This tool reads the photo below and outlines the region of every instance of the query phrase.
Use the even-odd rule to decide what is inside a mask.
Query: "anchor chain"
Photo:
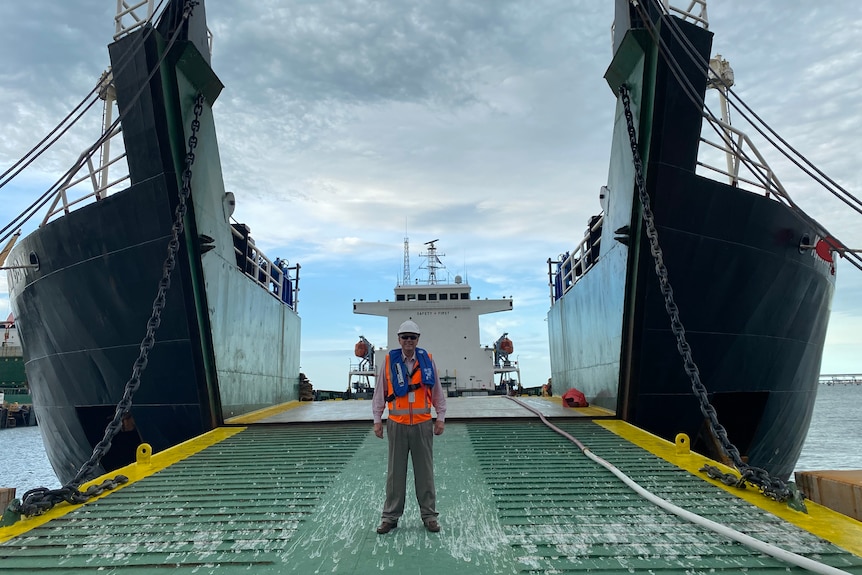
[[[133,365],[131,377],[125,385],[123,397],[117,405],[113,419],[106,428],[103,438],[94,448],[89,460],[84,463],[73,479],[58,489],[37,488],[27,491],[19,501],[13,502],[9,509],[15,515],[34,516],[46,512],[62,501],[78,504],[127,482],[129,478],[120,475],[97,486],[92,486],[82,492],[78,488],[92,473],[111,446],[111,442],[121,429],[123,416],[130,411],[134,394],[140,387],[142,373],[146,369],[149,354],[155,343],[155,335],[161,321],[161,315],[166,303],[166,296],[171,283],[171,276],[176,264],[176,256],[180,247],[180,239],[184,230],[184,218],[187,212],[187,201],[191,192],[192,167],[194,163],[204,99],[200,92],[194,102],[194,117],[191,123],[191,134],[188,139],[188,146],[179,194],[162,274],[152,306],[152,312],[147,324],[146,334],[141,342],[139,354]],[[192,0],[186,4],[193,7],[197,2]]]
[[[804,504],[797,490],[791,488],[781,480],[772,476],[764,469],[751,466],[744,462],[738,450],[731,442],[724,427],[719,423],[716,410],[709,402],[708,393],[700,378],[699,369],[694,361],[691,349],[685,335],[685,330],[679,315],[679,310],[674,300],[667,269],[663,261],[663,253],[658,240],[658,235],[645,184],[642,161],[639,153],[637,137],[630,105],[630,95],[627,86],[622,85],[619,90],[624,109],[635,170],[636,184],[642,207],[642,215],[652,254],[655,261],[655,269],[664,298],[666,310],[670,318],[671,328],[677,342],[677,348],[684,361],[684,368],[692,383],[692,389],[699,402],[701,411],[708,420],[711,432],[718,438],[722,450],[730,459],[741,475],[741,481],[747,481],[758,486],[762,493],[776,501],[786,501],[795,508],[804,510]],[[740,479],[731,473],[720,479],[730,485],[739,484]]]

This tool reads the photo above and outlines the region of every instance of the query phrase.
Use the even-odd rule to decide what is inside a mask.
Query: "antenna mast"
[[[430,285],[438,284],[436,274],[437,269],[444,267],[441,260],[437,257],[437,250],[435,244],[440,239],[436,239],[425,243],[428,246],[426,254],[421,254],[419,255],[427,258],[428,279],[427,282]]]
[[[410,274],[409,251],[409,238],[405,236],[404,241],[404,249],[403,270],[403,274],[402,285],[409,285],[410,281]]]

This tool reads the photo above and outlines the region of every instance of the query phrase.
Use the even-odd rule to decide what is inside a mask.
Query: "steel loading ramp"
[[[787,572],[786,564],[691,524],[650,504],[537,420],[486,420],[447,424],[445,434],[435,439],[435,461],[441,533],[425,532],[412,492],[408,492],[407,510],[397,529],[384,536],[375,534],[383,499],[387,442],[376,438],[367,424],[309,424],[252,426],[100,499],[59,516],[0,545],[0,572],[67,573],[99,571],[107,573],[160,573],[168,566],[180,573],[371,573],[381,571],[425,573],[561,573],[588,570],[607,573],[638,572]],[[854,573],[862,573],[862,559],[646,451],[600,425],[587,420],[566,420],[557,424],[652,491],[688,509],[767,541]]]

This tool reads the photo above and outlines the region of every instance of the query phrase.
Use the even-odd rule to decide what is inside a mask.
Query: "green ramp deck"
[[[425,532],[411,490],[400,526],[385,536],[375,534],[383,499],[387,442],[375,438],[368,423],[253,426],[180,462],[0,545],[0,573],[162,573],[166,567],[177,573],[320,573],[361,574],[381,572],[469,574],[601,572],[704,573],[725,572],[772,573],[803,572],[666,513],[629,490],[619,479],[581,454],[574,446],[535,420],[450,422],[434,443],[441,533]],[[791,551],[862,575],[861,559],[658,458],[591,421],[569,420],[558,425],[655,493],[683,507]]]

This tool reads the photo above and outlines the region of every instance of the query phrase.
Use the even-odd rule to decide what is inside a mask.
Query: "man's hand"
[[[374,434],[379,438],[383,438],[384,434],[383,433],[383,427],[382,422],[376,422],[378,423],[374,423]],[[436,433],[436,428],[435,431]]]
[[[434,435],[439,435],[443,434],[445,425],[443,421],[437,420],[436,420],[434,424]]]

